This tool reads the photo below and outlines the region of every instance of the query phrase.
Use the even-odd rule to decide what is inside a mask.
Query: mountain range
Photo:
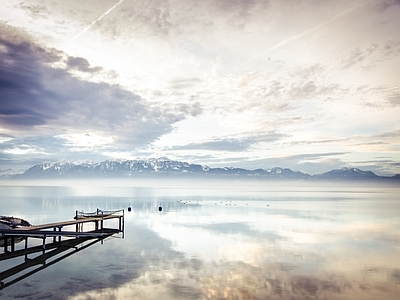
[[[374,180],[385,179],[400,180],[400,174],[390,177],[379,176],[371,171],[365,171],[355,168],[345,168],[332,170],[324,173],[311,175],[304,172],[296,171],[286,168],[275,167],[270,169],[259,169],[251,170],[231,167],[213,168],[204,165],[192,164],[185,162],[176,161],[165,158],[158,159],[138,160],[108,160],[100,162],[87,161],[83,162],[75,161],[45,162],[38,164],[19,174],[2,175],[3,179],[62,179],[103,178],[117,178],[165,176],[170,176],[191,177],[196,176],[219,177],[265,178],[288,179],[315,179]]]

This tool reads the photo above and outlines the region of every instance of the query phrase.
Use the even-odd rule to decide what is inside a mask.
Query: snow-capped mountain
[[[66,178],[70,179],[77,178],[113,178],[157,176],[157,175],[168,176],[201,176],[218,177],[231,176],[246,178],[271,178],[317,179],[378,179],[387,177],[381,177],[370,171],[364,171],[354,168],[344,168],[330,171],[322,174],[312,175],[302,172],[296,171],[286,168],[275,167],[270,169],[261,169],[249,170],[241,168],[226,167],[220,168],[211,168],[208,166],[171,160],[167,158],[152,158],[147,160],[135,159],[137,160],[108,160],[100,162],[88,161],[81,162],[77,161],[44,162],[32,167],[21,174],[12,176],[11,179],[61,179]],[[389,178],[400,179],[395,176]]]
[[[247,177],[304,178],[311,176],[301,172],[294,172],[289,169],[278,168],[276,167],[269,170],[259,169],[253,170],[249,170],[241,168],[226,167],[222,168],[211,168],[208,166],[171,160],[164,158],[156,159],[152,158],[147,160],[108,160],[100,162],[95,162],[91,161],[81,162],[76,161],[72,162],[65,161],[55,162],[44,162],[34,166],[15,178],[37,179],[44,178],[73,178],[122,177],[147,176],[160,174],[169,175],[196,175],[219,176],[243,176]]]
[[[65,161],[57,162],[44,162],[32,167],[19,176],[19,178],[76,178],[87,177],[91,178],[100,177],[128,177],[141,174],[174,174],[197,173],[207,172],[210,168],[209,167],[170,160],[163,158],[159,159],[139,160],[108,160],[100,162],[87,161],[85,162],[69,162]]]
[[[319,175],[319,177],[324,178],[369,178],[371,179],[380,177],[371,171],[363,171],[359,169],[355,168],[350,168],[344,167],[346,168],[332,170],[328,172]]]

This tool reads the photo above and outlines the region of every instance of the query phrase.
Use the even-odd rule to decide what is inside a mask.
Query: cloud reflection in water
[[[362,211],[359,215],[352,202],[356,199],[343,199],[338,202],[328,201],[294,203],[287,200],[271,204],[271,210],[260,210],[260,203],[248,201],[229,210],[212,207],[216,203],[203,201],[200,206],[170,207],[170,212],[166,211],[164,215],[153,214],[140,217],[135,221],[154,231],[148,246],[152,248],[141,253],[145,263],[138,277],[111,290],[116,298],[130,297],[144,299],[155,299],[163,294],[163,298],[176,299],[333,299],[358,299],[395,298],[399,292],[400,265],[397,261],[400,238],[398,233],[399,223],[389,211],[396,207],[378,208],[368,199],[356,200]],[[87,296],[100,297],[103,292],[91,291]]]
[[[124,240],[109,240],[103,245],[85,252],[54,269],[25,281],[25,291],[32,290],[31,298],[35,300],[50,294],[56,284],[59,288],[59,299],[160,299],[187,299],[395,299],[400,292],[400,264],[398,257],[400,246],[400,221],[397,214],[400,204],[396,201],[397,189],[389,196],[386,190],[377,189],[374,194],[362,193],[362,188],[359,193],[342,193],[338,194],[314,191],[301,199],[290,193],[269,191],[245,196],[215,195],[213,199],[196,195],[185,195],[185,199],[193,201],[185,204],[177,202],[183,197],[163,194],[162,198],[155,193],[148,197],[129,199],[125,197],[112,199],[105,197],[97,200],[98,206],[119,206],[123,203],[132,202],[133,211],[126,216],[126,236]],[[2,296],[20,296],[15,290],[9,292],[5,291]],[[215,205],[230,198],[235,205]],[[164,210],[161,214],[156,209],[161,200]],[[61,271],[63,280],[54,281]],[[61,198],[57,205],[66,205]],[[53,279],[53,284],[44,284],[48,280]],[[78,199],[84,202],[87,196]]]

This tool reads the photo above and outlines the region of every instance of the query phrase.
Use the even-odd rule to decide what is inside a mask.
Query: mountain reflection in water
[[[97,244],[5,289],[0,292],[1,299],[12,299],[16,297],[70,299],[206,299],[395,299],[400,291],[400,263],[398,259],[400,245],[399,188],[384,186],[369,187],[333,185],[321,187],[306,183],[298,186],[288,185],[277,186],[262,184],[251,186],[235,184],[229,187],[116,187],[106,186],[88,189],[84,187],[0,187],[3,193],[0,197],[4,214],[22,217],[34,224],[68,218],[77,209],[91,211],[97,207],[111,210],[131,206],[133,211],[125,213],[125,239],[107,239],[103,245]],[[164,206],[162,212],[157,210],[160,203]]]

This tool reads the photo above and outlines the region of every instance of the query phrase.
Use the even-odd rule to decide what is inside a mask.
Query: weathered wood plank
[[[104,220],[119,218],[124,217],[120,215],[105,215],[107,216],[99,217],[89,217],[81,218],[77,220],[64,221],[44,224],[18,228],[18,230],[27,231],[35,230],[46,229],[61,227],[79,224]]]

